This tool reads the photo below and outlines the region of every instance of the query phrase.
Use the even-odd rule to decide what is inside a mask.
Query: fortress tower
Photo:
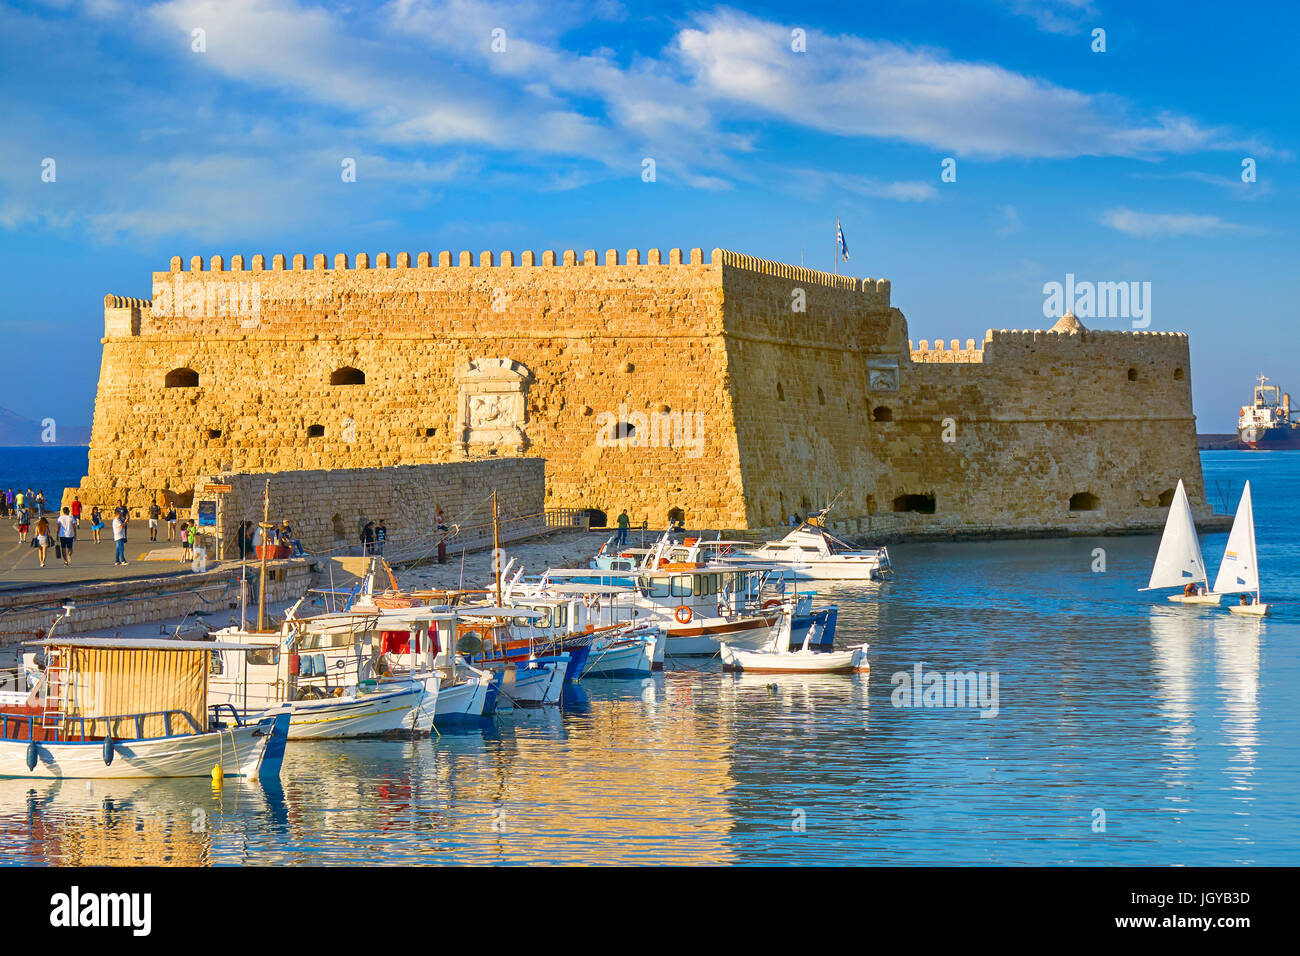
[[[188,505],[196,476],[221,472],[367,468],[517,456],[545,457],[547,506],[592,508],[662,527],[675,508],[694,529],[770,527],[840,496],[833,517],[848,533],[1094,531],[1157,527],[1178,478],[1184,479],[1198,516],[1208,516],[1196,444],[1187,336],[1173,333],[1096,332],[1063,320],[1053,331],[988,331],[981,340],[911,343],[904,315],[890,304],[889,280],[837,276],[729,252],[673,251],[582,253],[439,254],[313,257],[199,258],[153,275],[151,300],[106,296],[104,349],[83,502],[144,508],[155,493]]]

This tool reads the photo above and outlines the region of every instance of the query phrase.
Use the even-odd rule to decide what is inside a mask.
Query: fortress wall
[[[803,513],[840,495],[831,519],[852,533],[974,532],[991,533],[1052,528],[1076,533],[1161,525],[1166,514],[1160,498],[1183,477],[1198,515],[1209,516],[1194,438],[1187,338],[1173,333],[1088,332],[1075,336],[1042,331],[985,333],[984,341],[908,342],[906,321],[884,301],[863,304],[838,288],[809,297],[809,315],[791,317],[784,290],[767,276],[724,270],[725,307],[739,443],[751,524],[774,525],[793,510]],[[897,362],[897,388],[872,387],[873,370]],[[893,510],[928,506],[903,496],[932,496],[934,513]]]
[[[1090,332],[1068,335],[1040,331],[987,333],[981,363],[912,363],[906,371],[892,422],[877,424],[873,433],[890,479],[877,497],[886,513],[872,518],[875,527],[895,531],[966,529],[990,531],[1053,527],[1071,531],[1108,530],[1162,524],[1166,513],[1160,497],[1184,479],[1197,516],[1209,516],[1196,444],[1186,335],[1169,333]],[[934,495],[935,514],[892,513],[893,501],[900,494]],[[1078,493],[1096,496],[1093,510],[1070,510],[1070,498]]]
[[[873,455],[867,393],[868,358],[879,357],[898,363],[898,353],[906,348],[905,321],[889,304],[888,280],[862,280],[803,270],[784,276],[781,265],[739,256],[736,263],[723,269],[724,307],[735,424],[745,488],[748,526],[769,526],[782,523],[792,510],[802,514],[845,491],[836,509],[840,516],[865,514],[881,462]],[[795,290],[801,290],[803,311],[795,310]]]
[[[662,527],[671,508],[682,508],[689,527],[768,527],[843,494],[833,515],[846,530],[876,533],[1119,529],[1160,524],[1159,494],[1183,477],[1198,514],[1208,515],[1196,451],[1186,336],[1164,333],[988,332],[981,343],[912,342],[886,281],[835,276],[725,251],[615,252],[368,256],[215,258],[154,274],[153,300],[106,297],[103,363],[83,503],[111,505],[124,495],[136,513],[163,489],[185,501],[197,473],[366,469],[524,455],[545,458],[548,507],[592,507]],[[365,372],[364,384],[330,385],[332,373],[347,366]],[[198,374],[196,387],[165,387],[170,369]],[[1093,510],[1068,510],[1074,494],[1096,496]],[[894,511],[895,501],[922,508],[932,495],[935,512]]]
[[[256,472],[422,464],[523,453],[548,459],[548,506],[595,506],[613,514],[626,505],[634,521],[664,522],[669,508],[681,506],[699,519],[734,525],[744,522],[735,438],[727,422],[731,396],[725,385],[726,354],[721,337],[720,265],[704,263],[701,251],[632,252],[624,258],[610,250],[600,266],[595,252],[500,257],[513,263],[560,261],[559,265],[496,264],[419,266],[433,256],[397,257],[392,268],[296,269],[211,269],[155,273],[154,302],[122,308],[116,296],[106,303],[106,335],[87,479],[80,488],[83,503],[115,503],[123,494],[138,512],[156,492],[171,491],[184,502],[195,474],[234,470]],[[526,448],[459,446],[462,418],[458,375],[472,360],[507,358],[526,369]],[[673,417],[677,440],[638,428],[641,444],[597,439],[620,418],[648,417],[658,409]],[[233,314],[205,284],[247,280],[256,285],[256,314]],[[347,365],[365,372],[364,385],[329,385],[331,373]],[[192,369],[199,386],[166,388],[166,374],[172,369]]]
[[[390,552],[422,543],[435,548],[436,514],[440,506],[449,526],[479,527],[491,523],[491,508],[487,498],[494,488],[498,494],[498,510],[502,520],[542,513],[545,489],[545,462],[537,458],[509,458],[495,460],[377,468],[279,471],[273,474],[215,474],[198,478],[198,489],[209,483],[231,485],[231,493],[208,496],[217,500],[225,555],[238,556],[237,530],[241,520],[262,521],[265,481],[270,478],[270,518],[275,523],[287,519],[306,549],[315,552],[357,547],[364,522],[385,520]]]

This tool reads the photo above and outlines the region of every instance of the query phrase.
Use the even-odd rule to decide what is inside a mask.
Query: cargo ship
[[[1268,384],[1268,378],[1260,374],[1254,389],[1253,404],[1242,407],[1238,425],[1238,436],[1243,446],[1258,450],[1300,449],[1300,418],[1292,421],[1290,395],[1282,392],[1279,386]]]

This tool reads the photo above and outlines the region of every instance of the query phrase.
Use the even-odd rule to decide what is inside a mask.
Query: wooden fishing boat
[[[0,693],[0,776],[29,778],[278,777],[288,734],[289,713],[282,709],[245,723],[229,708],[209,707],[207,675],[211,652],[226,645],[205,641],[49,637],[35,643],[42,674],[33,691]]]

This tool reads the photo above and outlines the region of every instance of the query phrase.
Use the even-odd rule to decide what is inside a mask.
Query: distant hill
[[[0,446],[39,446],[45,444],[54,444],[60,446],[89,445],[89,427],[62,423],[56,420],[54,431],[55,442],[46,442],[41,439],[46,430],[41,422],[23,417],[8,409],[0,408]]]

